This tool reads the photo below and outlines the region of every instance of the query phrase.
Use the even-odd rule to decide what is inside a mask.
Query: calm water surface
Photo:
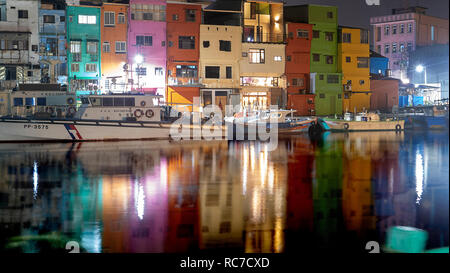
[[[277,150],[268,153],[266,144],[255,142],[178,142],[158,141],[89,143],[25,144],[0,144],[0,251],[37,252],[55,250],[63,251],[67,241],[77,241],[85,252],[180,252],[227,251],[267,253],[332,250],[364,251],[366,242],[373,240],[384,243],[387,228],[394,225],[412,226],[429,231],[428,249],[449,245],[449,132],[401,134],[383,132],[377,133],[325,134],[321,139],[313,141],[306,137],[300,136],[280,140]]]

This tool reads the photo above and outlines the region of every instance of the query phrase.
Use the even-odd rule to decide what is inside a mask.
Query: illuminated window
[[[78,24],[96,24],[96,16],[94,15],[78,15]]]
[[[98,42],[90,41],[88,41],[87,44],[86,52],[90,54],[96,54],[98,49]]]
[[[253,64],[261,64],[265,63],[265,50],[263,49],[249,49],[249,62]]]
[[[274,61],[279,62],[283,61],[282,60],[282,56],[274,56]]]

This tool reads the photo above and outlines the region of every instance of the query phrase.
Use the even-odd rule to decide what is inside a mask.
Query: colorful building
[[[315,95],[310,92],[310,60],[312,31],[312,25],[300,23],[294,23],[288,22],[286,26],[287,37],[286,42],[286,65],[285,72],[287,79],[287,89],[288,99],[287,108],[297,110],[296,115],[311,115],[315,114],[314,99]]]
[[[39,52],[41,68],[41,82],[46,83],[54,83],[67,84],[67,74],[66,29],[65,25],[66,23],[66,15],[64,9],[58,9],[57,5],[47,4],[41,4],[41,8],[39,10],[39,33],[40,39],[39,48]]]
[[[101,56],[101,89],[105,92],[122,92],[129,91],[127,86],[128,80],[126,71],[123,66],[127,63],[127,49],[128,5],[125,4],[109,3],[104,2],[101,8],[101,45],[102,51]]]
[[[372,94],[370,104],[371,102],[371,110],[379,110],[385,112],[391,112],[394,106],[399,106],[399,85],[400,83],[398,79],[387,77],[380,76],[376,77],[377,76],[372,76],[370,82]]]
[[[389,59],[376,52],[371,50],[370,53],[370,74],[382,75],[386,75],[386,70],[390,69],[389,68]]]
[[[133,90],[165,96],[166,72],[166,0],[130,0],[129,14],[128,41],[128,71],[130,74],[131,89]]]
[[[78,95],[83,94],[88,94],[93,92],[100,91],[101,66],[100,27],[100,19],[101,11],[99,6],[72,6],[68,5],[66,8],[67,24],[66,22],[67,32],[67,44],[68,78],[69,90],[77,93]]]
[[[283,3],[270,1],[244,1],[243,20],[242,56],[240,63],[240,82],[243,107],[266,109],[271,105],[276,105],[280,108],[285,108],[287,103],[285,69],[285,56]]]
[[[337,7],[313,5],[301,5],[299,6],[293,6],[286,9],[285,20],[290,21],[307,23],[313,25],[312,38],[311,44],[310,87],[311,92],[315,94],[315,101],[316,115],[327,115],[342,114],[342,103],[343,95],[341,80],[341,75],[338,71],[338,56],[337,43],[338,37],[337,33],[338,29],[337,20]]]
[[[200,54],[200,29],[202,10],[201,4],[197,4],[184,1],[179,1],[175,2],[171,2],[167,4],[167,41],[168,45],[167,50],[167,103],[174,106],[178,105],[193,104],[193,97],[200,97],[200,87],[198,70]]]
[[[364,29],[345,27],[339,27],[338,38],[338,69],[342,74],[343,92],[344,96],[343,103],[343,112],[359,112],[369,110],[370,106],[370,98],[371,94],[370,87],[370,71],[369,64],[370,58],[369,39],[369,35],[368,31]]]
[[[416,46],[428,46],[438,44],[448,44],[449,40],[449,24],[448,19],[444,19],[431,16],[425,14],[427,8],[421,7],[411,7],[404,9],[393,9],[392,14],[388,15],[373,17],[370,18],[370,23],[373,30],[373,49],[378,53],[389,58],[391,68],[393,77],[403,80],[407,80],[407,70],[409,59],[409,54],[416,50]]]

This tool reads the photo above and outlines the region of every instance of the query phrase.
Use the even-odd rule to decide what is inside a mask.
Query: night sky
[[[421,6],[429,8],[426,13],[428,15],[449,19],[449,0],[380,0],[380,6],[367,6],[365,0],[284,0],[286,5],[307,4],[332,5],[338,7],[338,19],[340,25],[349,26],[369,28],[370,24],[368,19],[372,16],[386,15],[391,14],[391,10],[394,8],[402,8],[408,6]]]

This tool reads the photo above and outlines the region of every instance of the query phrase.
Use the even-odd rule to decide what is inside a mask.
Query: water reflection
[[[397,134],[382,133],[325,134],[322,139],[312,141],[303,136],[281,139],[277,150],[269,153],[266,144],[257,142],[198,142],[170,143],[166,141],[142,142],[56,144],[0,144],[0,250],[29,252],[48,251],[52,249],[63,249],[66,242],[72,240],[79,242],[84,252],[182,252],[234,250],[247,253],[290,252],[331,249],[336,248],[352,251],[364,251],[364,245],[368,240],[384,241],[387,228],[394,225],[412,226],[428,230],[430,237],[427,248],[448,246],[448,133]]]

